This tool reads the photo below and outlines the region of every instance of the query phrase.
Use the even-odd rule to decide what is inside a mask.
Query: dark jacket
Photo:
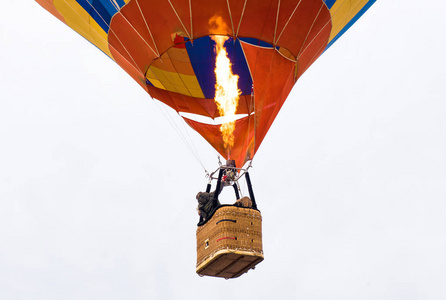
[[[209,193],[203,192],[199,192],[196,197],[198,202],[198,209],[200,216],[204,219],[202,220],[207,220],[214,210],[221,205],[218,199],[214,199],[214,192]]]

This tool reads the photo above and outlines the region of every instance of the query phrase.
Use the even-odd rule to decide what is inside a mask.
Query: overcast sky
[[[195,194],[207,184],[203,168],[179,137],[161,108],[111,60],[33,1],[3,0],[0,17],[0,299],[194,299],[198,298],[223,299],[446,299],[446,120],[445,3],[441,1],[379,1],[303,75],[293,90],[255,157],[251,175],[258,205],[263,217],[263,242],[265,259],[256,269],[235,280],[200,277],[195,273],[196,253],[195,234],[197,219]],[[218,167],[215,152],[193,132],[188,131],[206,169],[210,171]]]

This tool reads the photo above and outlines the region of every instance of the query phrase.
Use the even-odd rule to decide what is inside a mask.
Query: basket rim
[[[234,207],[242,209],[254,210],[259,212],[261,211],[255,208],[250,207],[246,207],[236,206],[232,204],[222,204],[213,210],[210,214],[209,218],[203,221],[198,223],[197,226],[200,227],[204,225],[209,221],[211,220],[214,215],[220,208],[227,207]]]

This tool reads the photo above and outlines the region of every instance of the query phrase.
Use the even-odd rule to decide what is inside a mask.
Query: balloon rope
[[[118,4],[115,0],[110,0],[111,3],[119,12],[120,8]]]
[[[208,173],[198,154],[197,150],[192,147],[191,145],[192,139],[190,143],[188,142],[185,136],[181,132],[181,131],[175,123],[172,117],[165,111],[163,111],[157,101],[154,101],[159,110],[164,114],[166,118],[189,149],[195,158],[202,167],[206,173]],[[110,27],[110,31],[115,34],[116,37],[123,47],[124,49],[133,61],[134,65],[137,66],[137,65],[131,54],[129,53],[123,44],[120,40],[118,36],[114,33],[112,29]],[[95,8],[89,3],[89,4],[94,11],[99,15],[103,21],[107,24],[103,18]],[[65,0],[63,1],[75,12],[81,17],[83,17],[79,15],[79,13]],[[139,68],[135,68],[140,73],[144,76],[144,74]],[[129,63],[133,68],[133,64],[129,62]],[[123,58],[127,61],[128,61],[124,56]],[[109,46],[114,48],[111,44]],[[152,50],[156,55],[156,52]],[[86,20],[84,19],[82,18],[82,20]],[[128,22],[127,18],[126,21]],[[154,100],[156,99],[151,98]]]
[[[190,35],[181,19],[174,7],[170,0],[168,0],[169,4],[171,5],[172,9],[180,22],[182,26],[185,31],[185,32],[189,38],[189,39],[193,40],[192,39],[191,35]]]
[[[234,27],[232,15],[230,7],[229,0],[227,0],[227,4],[230,18],[231,22],[232,30],[233,36],[234,34]]]
[[[244,14],[247,1],[248,0],[245,0],[243,8],[240,19],[237,30],[236,35],[237,38],[238,34],[240,27]]]
[[[320,54],[319,54],[326,46],[324,43],[319,49],[313,56],[311,60],[309,60],[309,61],[305,67],[304,70],[309,66],[316,60],[318,55],[322,55]],[[321,32],[330,22],[329,20],[324,26],[318,33],[316,36],[304,50],[305,51],[308,47]],[[344,2],[343,2],[336,12],[331,16],[333,17],[339,10],[340,12],[340,7],[346,3]],[[355,10],[359,3],[358,1],[356,4],[350,11]],[[297,60],[299,59],[302,54],[301,54],[295,59]]]
[[[194,37],[193,34],[193,22],[192,9],[191,0],[189,0],[189,8],[190,14],[191,30],[191,35],[192,41]]]
[[[152,34],[149,28],[147,27],[148,30],[150,35],[151,35],[153,43],[155,47],[155,51],[149,44],[141,35],[135,28],[127,18],[122,14],[121,14],[123,18],[129,25],[137,34],[141,39],[154,54],[158,57],[160,57],[160,54],[154,39]],[[145,19],[143,15],[144,20],[145,22]],[[137,0],[136,3],[138,4]],[[117,36],[116,33],[115,35]],[[139,5],[138,6],[139,8]],[[147,23],[146,24],[147,26]]]
[[[134,27],[122,13],[121,15],[123,18],[138,35],[149,48],[155,55],[159,57],[160,56],[158,51],[157,48],[155,41],[153,40],[154,44],[157,51],[153,50],[151,46],[148,43]],[[118,35],[114,32],[110,26],[110,23],[107,23],[100,13],[99,13],[91,3],[87,1],[87,2],[93,10],[97,13],[104,23],[108,25],[109,26],[109,30],[118,38],[119,41]],[[117,14],[120,13],[120,10],[118,10]],[[68,4],[66,1],[66,0],[63,1]],[[150,29],[149,32],[151,35]],[[152,40],[153,38],[153,36],[152,35]],[[121,40],[120,43],[122,44]]]
[[[332,15],[331,13],[331,17],[319,31],[315,36],[305,48],[298,56],[296,59],[297,60],[298,60],[313,42],[322,32],[328,24],[331,24],[332,22],[333,17],[340,11],[342,11],[341,7],[345,5],[347,2],[350,3],[350,1],[344,1]],[[356,10],[356,8],[360,3],[360,1],[358,1],[354,7],[350,8],[349,12]],[[310,61],[310,65],[311,63],[313,61]],[[315,57],[317,55],[316,53]]]
[[[275,42],[275,44],[277,44],[285,29],[292,18],[297,9],[302,1],[303,0],[300,0],[297,4],[291,15],[286,23],[283,28],[281,32]],[[276,25],[277,27],[277,24]]]
[[[188,141],[184,134],[183,134],[173,118],[167,111],[165,106],[163,105],[158,103],[157,100],[152,97],[151,98],[155,103],[158,109],[162,112],[165,117],[169,122],[174,129],[175,131],[195,158],[197,161],[199,163],[206,173],[208,173],[198,153],[195,148],[195,147],[192,146],[192,140]]]
[[[187,128],[186,126],[186,122],[183,120],[182,119],[180,123],[182,124],[184,132],[185,132],[189,140],[190,147],[192,152],[196,154],[195,155],[197,159],[203,168],[207,175],[208,173],[208,172],[204,166],[203,162],[201,161],[199,153],[189,133],[190,128]],[[181,116],[180,114],[177,115]]]
[[[137,69],[139,69],[139,72],[144,75],[144,73],[139,68],[136,62],[132,56],[121,41],[116,33],[109,27],[109,29],[116,37],[125,50],[132,60]],[[92,5],[92,4],[87,1],[87,2],[90,6],[98,15],[102,20],[103,22],[109,26],[110,24],[106,22],[102,16]],[[84,19],[77,11],[77,10],[72,7],[66,0],[63,0],[65,3],[83,19]],[[110,47],[111,46],[108,42],[108,40],[106,40]],[[89,23],[90,27],[90,31],[91,30],[91,26]],[[118,51],[118,53],[122,54]]]
[[[275,48],[277,42],[276,39],[277,28],[279,16],[280,6],[280,0],[278,1],[278,5],[276,19],[274,33],[273,41],[274,45]]]
[[[160,57],[159,51],[156,44],[155,40],[149,27],[145,17],[143,13],[137,0],[135,0],[141,15],[143,19],[148,31],[152,39],[152,41],[155,47],[156,52],[151,48],[141,35],[140,36],[150,49],[159,57]],[[123,16],[134,30],[139,34],[136,30],[124,16],[123,14]]]
[[[144,74],[139,68],[135,61],[131,55],[127,50],[125,47],[111,28],[109,28],[112,33],[116,36],[119,42],[120,42],[124,49],[132,60],[133,64],[118,51],[114,46],[109,44],[107,39],[103,38],[99,31],[95,28],[93,28],[98,34],[106,43],[111,48],[115,49],[122,57],[125,61],[142,75],[144,76]],[[90,25],[90,33],[92,28],[90,24],[84,18],[84,16],[80,15],[78,11],[71,6],[66,0],[63,0],[66,5],[71,8],[71,10],[79,16],[81,20],[83,20],[89,27]],[[92,40],[89,39],[83,34],[81,32],[77,31],[75,32],[77,32],[82,36],[94,44],[93,40],[96,41],[96,39],[92,37]],[[102,20],[108,25],[108,24],[98,12],[92,7],[97,13]],[[115,59],[113,57],[107,54],[107,55],[113,59]],[[90,6],[92,5],[89,2]]]
[[[306,42],[312,30],[315,23],[319,16],[321,11],[325,4],[325,2],[323,2],[318,12],[318,13],[314,19],[312,24],[309,30],[308,31],[306,36],[303,42],[298,54],[297,53],[297,57],[299,56],[302,50],[302,49]]]

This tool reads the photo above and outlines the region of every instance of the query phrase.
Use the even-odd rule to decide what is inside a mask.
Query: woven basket
[[[231,206],[221,206],[214,214],[210,220],[197,228],[197,267],[196,272],[201,275],[229,278],[235,278],[245,273],[263,260],[262,237],[261,223],[262,219],[259,211],[255,209]]]

